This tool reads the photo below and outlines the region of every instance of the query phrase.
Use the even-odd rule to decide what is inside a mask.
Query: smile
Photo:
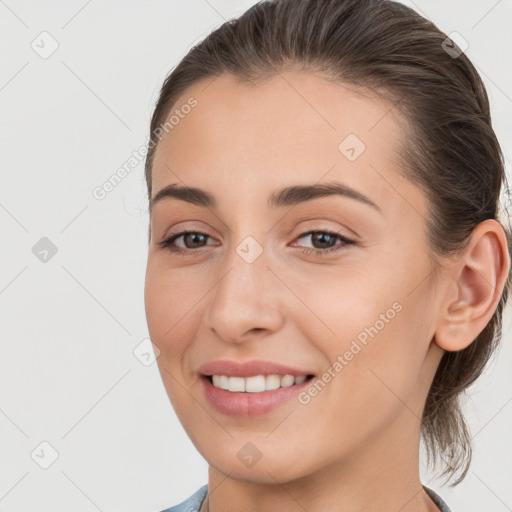
[[[270,374],[271,375],[259,375],[248,377],[239,377],[223,375],[213,375],[209,378],[214,387],[232,392],[237,392],[258,393],[292,386],[303,382],[309,377],[306,375],[299,376]]]
[[[266,376],[260,375],[245,378],[222,375],[210,376],[202,376],[201,380],[204,396],[212,407],[218,412],[231,417],[243,417],[247,418],[264,415],[286,403],[294,400],[300,392],[310,385],[313,375],[293,377],[289,375],[282,376],[271,374]],[[227,378],[228,389],[224,389],[213,383],[214,376],[216,381],[219,377],[224,386]],[[267,389],[267,378],[269,382],[269,387],[276,386],[279,378],[279,386],[272,389]],[[264,382],[266,388],[260,391]],[[285,386],[280,386],[283,380]]]

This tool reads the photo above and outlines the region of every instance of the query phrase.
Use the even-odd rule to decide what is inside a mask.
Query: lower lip
[[[206,376],[201,378],[203,383],[204,391],[207,399],[217,411],[230,416],[249,417],[258,416],[269,412],[295,397],[305,388],[310,384],[311,378],[306,379],[304,382],[290,386],[261,392],[231,392],[214,386]]]

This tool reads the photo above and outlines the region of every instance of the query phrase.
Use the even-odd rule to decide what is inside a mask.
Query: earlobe
[[[440,311],[439,324],[434,337],[436,344],[441,348],[448,351],[459,351],[470,345],[482,331],[491,319],[500,300],[510,268],[510,259],[506,234],[500,223],[492,219],[487,219],[476,226],[473,231],[471,239],[462,256],[450,270],[448,279],[453,280],[448,288],[452,293],[446,295],[445,300]]]

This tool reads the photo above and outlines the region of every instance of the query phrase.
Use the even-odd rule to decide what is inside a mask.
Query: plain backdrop
[[[147,245],[147,202],[142,161],[101,201],[92,194],[146,142],[151,114],[162,80],[190,48],[225,20],[238,15],[255,2],[227,0],[137,1],[52,1],[0,0],[0,171],[0,219],[2,230],[0,277],[1,336],[0,349],[0,511],[13,512],[46,512],[93,511],[154,512],[182,501],[207,482],[207,466],[177,420],[161,382],[156,363],[149,364],[143,290]],[[444,486],[424,467],[421,480],[438,491],[456,512],[512,511],[512,350],[509,309],[506,310],[502,349],[477,384],[472,387],[465,407],[474,438],[474,460],[466,480],[453,489]],[[508,159],[512,150],[511,1],[418,0],[407,3],[435,22],[446,34],[456,31],[469,43],[466,53],[477,66],[487,86],[492,108],[493,124]]]

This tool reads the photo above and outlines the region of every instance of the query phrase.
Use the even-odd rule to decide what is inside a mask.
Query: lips
[[[234,417],[244,417],[248,418],[266,414],[290,401],[300,393],[310,382],[311,378],[300,379],[291,385],[263,391],[252,389],[252,392],[222,389],[213,385],[213,376],[223,376],[223,380],[240,377],[247,379],[251,377],[268,376],[272,380],[281,375],[286,380],[303,377],[314,377],[314,372],[308,369],[296,368],[272,361],[254,360],[243,362],[238,362],[230,360],[216,360],[203,365],[197,370],[201,378],[202,390],[205,397],[214,409],[223,414]]]
[[[303,369],[295,368],[275,362],[260,360],[254,360],[243,362],[238,362],[230,360],[217,360],[203,365],[198,369],[198,373],[202,376],[209,377],[213,375],[223,375],[231,377],[248,377],[260,375],[291,375],[295,377],[315,375],[310,369]]]

